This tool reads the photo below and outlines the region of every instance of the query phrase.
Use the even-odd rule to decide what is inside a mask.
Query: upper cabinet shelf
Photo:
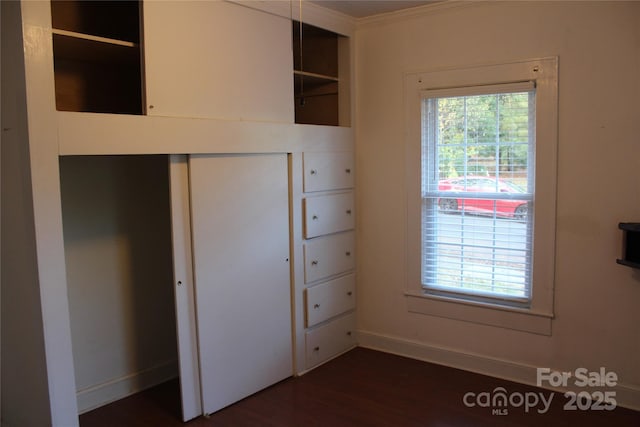
[[[333,81],[337,82],[339,81],[338,77],[334,76],[330,76],[316,73],[296,70],[294,70],[294,75],[297,76],[311,80],[316,79],[314,80],[321,81]]]
[[[295,116],[295,123],[308,124],[350,126],[350,71],[349,38],[299,21],[293,21],[292,29],[293,41]]]
[[[57,110],[65,111],[135,114],[143,114],[143,106],[142,62],[140,44],[140,1],[57,1],[51,1],[56,99]]]
[[[53,29],[52,32],[54,35],[63,36],[74,39],[80,39],[88,41],[95,42],[103,43],[121,46],[126,47],[137,47],[137,43],[98,36],[71,31],[58,29]]]
[[[53,29],[53,35],[55,55],[56,59],[62,59],[94,62],[134,64],[140,60],[138,44],[131,42],[84,34],[65,30]]]

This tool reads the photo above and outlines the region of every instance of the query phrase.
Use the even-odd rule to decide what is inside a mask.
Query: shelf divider
[[[132,48],[137,47],[137,43],[98,36],[71,31],[53,28],[51,32],[55,35],[59,35],[96,42],[104,43],[126,47],[130,47]]]
[[[305,77],[315,78],[316,79],[321,79],[335,82],[339,81],[338,77],[330,76],[311,72],[296,70],[294,70],[294,75]]]

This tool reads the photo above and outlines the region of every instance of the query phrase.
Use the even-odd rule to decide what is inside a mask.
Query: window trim
[[[558,122],[557,117],[558,57],[550,57],[509,63],[406,73],[404,77],[406,141],[407,203],[407,276],[406,291],[408,310],[412,312],[461,320],[546,335],[551,335],[551,321],[554,317],[553,306],[555,267],[556,189]],[[535,189],[531,304],[529,308],[510,307],[482,301],[475,301],[425,293],[422,287],[421,270],[421,112],[424,91],[514,83],[533,80],[536,86],[536,150],[531,165],[535,172]]]

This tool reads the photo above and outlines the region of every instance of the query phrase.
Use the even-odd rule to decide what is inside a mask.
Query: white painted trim
[[[367,28],[376,27],[382,25],[402,22],[408,20],[436,14],[463,7],[476,6],[485,2],[449,0],[410,8],[392,12],[385,13],[357,19],[356,26],[358,30]]]
[[[345,36],[353,36],[356,28],[356,20],[349,16],[333,10],[325,8],[305,0],[302,3],[302,17],[300,16],[299,1],[294,0],[293,15],[293,19],[298,20],[339,34]]]
[[[169,159],[169,164],[172,232],[174,276],[173,286],[175,299],[176,331],[178,346],[179,370],[183,420],[185,422],[202,414],[200,372],[198,355],[195,289],[193,273],[192,240],[191,235],[189,177],[187,155],[171,155]]]
[[[56,138],[55,91],[53,60],[53,44],[51,32],[51,12],[50,3],[45,1],[21,1],[20,6],[22,11],[23,41],[27,105],[28,140],[30,165],[38,280],[40,300],[50,408],[52,425],[70,427],[77,426],[77,403],[74,397],[75,384],[65,264],[58,151]]]
[[[59,155],[145,154],[232,153],[281,153],[315,151],[353,151],[353,128],[334,126],[290,124],[244,121],[230,121],[210,119],[178,118],[170,117],[68,112],[57,112]]]
[[[434,346],[420,342],[366,331],[358,331],[359,346],[454,368],[528,385],[536,387],[537,367],[517,362],[510,361],[457,350]],[[634,410],[640,410],[640,386],[624,383],[618,383],[613,389],[616,393],[617,405]],[[568,391],[584,391],[584,389],[555,387],[548,387],[543,388],[562,393]]]
[[[277,16],[290,19],[291,15],[291,7],[292,5],[290,1],[281,0],[277,1],[261,0],[225,0],[230,3],[268,13]]]
[[[507,63],[408,73],[404,76],[405,90],[405,124],[406,128],[405,149],[407,189],[405,195],[407,220],[406,227],[407,238],[406,285],[409,311],[457,319],[547,335],[551,335],[555,276],[555,218],[556,202],[557,147],[558,135],[557,119],[558,57],[548,57]],[[451,299],[436,297],[426,298],[422,290],[421,263],[421,214],[422,204],[420,196],[421,150],[421,91],[436,88],[474,86],[516,82],[535,81],[537,86],[536,95],[536,140],[545,142],[536,146],[534,166],[536,194],[534,232],[531,302],[528,312],[530,316],[495,310],[495,306],[487,304],[463,305],[450,303]],[[545,165],[546,170],[554,172],[542,174],[536,167],[535,163]]]
[[[430,315],[499,327],[548,336],[552,336],[552,327],[553,313],[539,312],[531,310],[472,301],[442,296],[433,296],[418,292],[406,292],[408,312]]]
[[[289,166],[289,174],[290,226],[290,240],[291,254],[290,258],[292,293],[292,305],[294,373],[300,375],[305,372],[305,329],[304,294],[305,288],[304,277],[303,232],[303,213],[302,209],[303,199],[303,153],[294,153],[288,156]]]
[[[296,373],[296,376],[301,376],[306,374],[342,356],[360,345],[357,342],[356,344],[336,354],[309,368],[307,368],[301,371]],[[380,350],[383,351],[385,350]]]
[[[80,390],[76,392],[79,415],[86,412],[136,393],[174,378],[178,377],[178,367],[177,360],[171,360],[153,367],[140,371],[93,386]]]
[[[305,0],[302,0],[302,18],[303,22],[346,36],[352,36],[356,28],[356,20],[348,15],[329,9],[323,7]],[[300,0],[226,0],[238,5],[258,10],[288,19],[300,20]]]

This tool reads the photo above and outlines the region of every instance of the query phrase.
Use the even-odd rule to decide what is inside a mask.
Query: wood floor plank
[[[567,399],[561,394],[553,394],[551,409],[541,415],[535,408],[527,412],[522,408],[507,407],[508,415],[492,415],[491,407],[466,407],[462,397],[468,392],[490,392],[501,386],[509,393],[543,393],[549,397],[549,391],[464,371],[361,348],[357,348],[301,377],[288,379],[213,414],[208,418],[200,417],[185,424],[180,421],[178,381],[171,381],[80,416],[81,427],[212,427],[216,426],[251,427],[341,427],[354,426],[397,427],[442,427],[577,426],[640,427],[640,412],[617,407],[614,411],[564,411],[563,406]]]

